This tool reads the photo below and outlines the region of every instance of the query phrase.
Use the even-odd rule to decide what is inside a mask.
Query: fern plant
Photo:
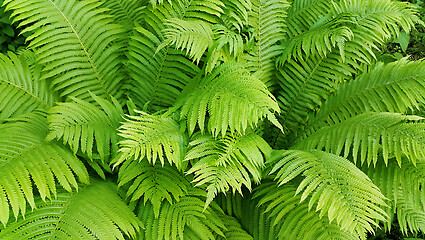
[[[193,0],[5,0],[3,5],[22,34],[27,34],[27,49],[0,57],[0,239],[301,239],[366,239],[380,229],[390,232],[392,224],[396,220],[404,235],[425,231],[425,123],[421,116],[425,100],[425,61],[405,58],[389,63],[379,62],[380,48],[397,38],[401,31],[408,32],[421,22],[414,5],[392,0],[209,0],[205,1]]]

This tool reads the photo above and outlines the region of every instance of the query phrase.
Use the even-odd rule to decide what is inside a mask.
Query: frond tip
[[[209,114],[208,124],[208,128],[215,137],[220,133],[224,136],[228,130],[242,134],[244,134],[248,127],[254,128],[261,119],[266,118],[274,124],[277,128],[283,129],[274,114],[280,111],[274,96],[270,93],[264,83],[258,79],[250,75],[248,71],[241,65],[233,62],[229,62],[217,67],[213,72],[202,79],[189,96],[182,96],[184,103],[181,110],[181,119],[187,119],[188,130],[191,134],[194,130],[197,123],[202,133],[205,128],[205,123],[207,115],[207,109]]]
[[[380,208],[386,206],[385,197],[380,191],[378,187],[373,184],[369,177],[348,160],[333,154],[315,150],[308,152],[293,150],[284,151],[276,153],[274,157],[278,159],[270,173],[278,172],[275,178],[282,185],[302,174],[303,178],[297,189],[296,194],[303,192],[301,196],[301,202],[310,196],[309,205],[309,210],[317,203],[316,211],[321,210],[319,216],[321,217],[327,214],[331,223],[334,219],[342,230],[350,232],[356,231],[360,228],[372,232],[374,231],[372,226],[376,225],[375,220],[385,221],[388,217],[385,211]]]
[[[158,159],[164,166],[164,157],[172,165],[174,163],[179,170],[182,166],[181,164],[184,156],[185,138],[180,129],[180,125],[171,118],[159,115],[155,116],[141,111],[135,110],[135,112],[141,114],[138,116],[127,116],[126,120],[119,129],[119,135],[126,139],[119,142],[121,156],[115,164],[116,166],[125,160],[132,158],[140,162],[145,156],[149,162],[154,165]]]

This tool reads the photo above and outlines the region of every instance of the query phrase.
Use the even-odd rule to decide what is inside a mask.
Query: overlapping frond
[[[246,59],[245,66],[251,73],[265,83],[269,90],[275,83],[275,58],[282,53],[283,47],[277,44],[279,40],[283,39],[284,35],[285,21],[286,14],[285,10],[289,5],[287,1],[283,0],[264,1],[262,0],[252,0],[252,11],[249,12],[249,26],[253,28],[253,33],[250,40],[253,41],[253,47],[248,50],[248,54],[243,58]]]
[[[127,70],[128,69],[131,80],[124,88],[127,90],[129,96],[140,108],[147,103],[161,108],[173,105],[180,92],[192,79],[200,70],[192,61],[182,55],[180,51],[170,48],[165,48],[156,53],[157,47],[161,44],[161,40],[151,32],[143,28],[135,28],[133,35],[129,41]]]
[[[144,21],[143,16],[144,18],[144,9],[146,8],[146,4],[147,0],[143,1],[137,0],[101,0],[102,4],[102,7],[110,9],[109,14],[113,15],[116,22],[120,23],[125,29],[129,30],[136,24],[142,24]]]
[[[47,137],[47,140],[57,139],[58,140],[63,139],[64,144],[68,144],[75,154],[80,150],[88,155],[89,158],[93,158],[93,154],[98,154],[103,162],[108,158],[114,156],[119,148],[117,147],[118,137],[116,131],[123,116],[123,111],[117,100],[111,98],[112,103],[92,94],[92,98],[97,105],[72,97],[73,102],[60,103],[56,106],[50,109],[48,119],[50,132]]]
[[[257,186],[254,197],[259,199],[258,205],[263,209],[258,215],[254,215],[256,219],[249,219],[252,221],[261,220],[269,217],[271,226],[265,226],[266,230],[262,229],[258,231],[263,232],[258,239],[269,239],[290,240],[294,239],[301,240],[326,240],[330,239],[341,240],[351,240],[366,239],[366,235],[363,229],[357,226],[351,231],[344,231],[334,222],[329,222],[328,218],[324,217],[319,217],[319,215],[313,211],[310,211],[310,208],[306,202],[302,202],[299,195],[295,195],[297,187],[293,183],[288,183],[278,188],[274,182],[270,182]],[[276,236],[276,238],[266,237],[268,227],[270,230],[275,229],[275,233],[268,236]],[[253,208],[258,208],[255,204]],[[252,207],[250,210],[255,211]]]
[[[290,6],[287,11],[288,12],[288,16],[286,20],[286,27],[285,31],[286,35],[286,40],[289,40],[308,30],[312,26],[321,19],[328,13],[331,6],[331,1],[325,0],[295,0]]]
[[[172,18],[167,20],[164,24],[166,27],[163,34],[165,40],[159,45],[157,51],[165,47],[169,46],[173,46],[177,49],[185,50],[186,54],[194,61],[198,63],[200,59],[206,51],[208,47],[212,46],[213,42],[213,32],[209,24],[202,21],[187,21],[180,19],[176,18]]]
[[[152,205],[156,217],[158,217],[161,204],[166,199],[171,204],[179,201],[181,197],[185,195],[190,184],[176,169],[167,164],[163,166],[157,164],[153,165],[145,161],[138,162],[132,161],[125,161],[119,169],[118,181],[120,186],[130,183],[131,184],[128,188],[126,195],[132,199],[129,201],[135,201],[139,199],[143,196],[145,204],[149,200]]]
[[[235,190],[242,194],[242,185],[251,190],[251,177],[257,184],[261,179],[261,170],[264,165],[264,155],[269,156],[271,149],[268,144],[259,136],[254,133],[250,133],[246,135],[227,135],[217,139],[209,135],[198,135],[189,143],[192,147],[186,155],[185,160],[197,160],[192,164],[192,168],[186,173],[195,175],[194,182],[197,182],[196,186],[206,185],[207,197],[206,206],[210,203],[219,192],[226,193],[231,189],[234,194]]]
[[[390,161],[387,166],[383,162],[379,162],[375,167],[368,167],[364,166],[363,170],[382,191],[385,196],[389,198],[389,207],[385,209],[390,217],[390,224],[395,218],[395,214],[397,214],[397,220],[401,230],[406,235],[409,231],[414,233],[421,232],[425,232],[425,196],[423,188],[425,181],[425,166],[424,162],[418,162],[416,166],[404,159],[401,167],[396,163]],[[392,225],[384,222],[385,230],[390,231]]]
[[[242,32],[241,31],[248,22],[249,14],[252,8],[252,1],[250,0],[222,0],[223,4],[225,5],[224,10],[224,14],[221,15],[221,19],[224,25],[225,25],[229,28],[235,29],[239,32]]]
[[[140,222],[131,210],[117,194],[116,188],[113,183],[108,182],[94,181],[91,185],[83,187],[77,192],[70,193],[63,191],[59,191],[56,198],[46,202],[37,197],[35,204],[37,208],[32,212],[27,214],[25,218],[20,217],[17,222],[9,224],[6,229],[0,230],[0,238],[5,240],[28,239],[80,239],[95,240],[99,239],[112,240],[118,239],[124,240],[126,236],[135,239],[140,227]]]
[[[418,20],[411,8],[404,4],[398,4],[394,1],[384,0],[362,1],[364,0],[352,1],[348,0],[335,3],[329,9],[327,14],[318,19],[307,29],[285,43],[285,52],[278,60],[282,90],[279,94],[280,105],[283,111],[283,126],[290,128],[300,123],[304,124],[307,120],[309,114],[319,108],[322,103],[335,89],[335,84],[351,78],[351,73],[362,72],[365,68],[361,65],[371,65],[375,57],[374,51],[379,49],[381,45],[398,35],[400,27],[408,32]],[[291,57],[296,59],[293,61],[286,61]]]
[[[356,71],[356,67],[351,67],[359,65],[354,60],[348,57],[346,62],[342,62],[339,53],[331,52],[325,58],[318,55],[312,55],[308,58],[297,61],[290,59],[282,66],[278,68],[278,83],[281,88],[276,93],[282,113],[280,117],[282,125],[286,129],[297,129],[303,126],[306,122],[310,113],[319,107],[322,102],[336,89],[339,82],[350,77]]]
[[[155,218],[154,212],[149,202],[144,205],[140,205],[138,211],[138,215],[145,227],[145,229],[142,233],[146,239],[155,239],[159,240],[166,239],[179,240],[194,239],[211,240],[216,239],[216,235],[224,237],[225,226],[214,209],[210,207],[204,210],[204,203],[203,198],[205,194],[203,191],[192,187],[185,196],[181,197],[179,202],[172,204],[165,202],[161,205],[160,214],[158,218]]]
[[[207,128],[215,137],[221,133],[223,137],[228,130],[244,134],[248,127],[254,127],[261,119],[266,118],[280,128],[280,125],[275,118],[274,113],[279,112],[279,108],[272,94],[268,91],[266,86],[258,79],[250,75],[248,71],[241,65],[233,62],[225,63],[218,67],[210,74],[201,79],[197,86],[190,90],[188,95],[182,96],[184,102],[181,111],[181,118],[186,119],[189,132],[192,134],[197,124],[202,132],[205,130],[205,121],[209,115]]]
[[[315,115],[311,114],[308,124],[307,135],[316,130],[324,126],[328,126],[342,121],[351,117],[368,111],[383,112],[395,112],[404,113],[410,109],[418,108],[418,103],[425,102],[424,96],[425,94],[425,61],[420,61],[412,62],[405,58],[389,64],[379,63],[371,70],[367,73],[362,74],[351,81],[343,83],[339,86],[336,92],[325,101]]]
[[[416,122],[422,118],[417,116],[403,115],[396,113],[377,113],[369,112],[351,118],[331,126],[322,128],[308,137],[302,140],[293,147],[297,149],[322,149],[339,155],[344,151],[345,158],[351,154],[355,163],[358,159],[362,165],[366,161],[369,165],[372,161],[375,165],[381,152],[385,163],[388,163],[388,159],[394,156],[397,161],[401,163],[402,156],[405,156],[414,163],[425,158],[424,138],[425,128],[425,124]]]
[[[19,26],[23,29],[21,33],[31,32],[29,48],[34,49],[40,64],[44,65],[42,79],[52,78],[51,82],[55,89],[60,92],[61,96],[72,96],[82,99],[90,99],[89,91],[99,96],[107,98],[111,95],[118,99],[120,95],[120,82],[122,78],[120,60],[120,53],[122,46],[116,43],[121,37],[123,30],[119,25],[113,23],[113,17],[106,14],[107,9],[99,8],[100,2],[96,1],[56,0],[5,0],[6,9],[13,11],[12,15],[14,20],[19,22]]]
[[[36,208],[34,197],[33,188],[37,190],[43,200],[47,197],[51,199],[51,193],[56,196],[56,181],[67,191],[72,191],[72,187],[78,189],[77,178],[84,183],[89,183],[88,174],[82,162],[73,154],[59,145],[54,143],[46,143],[44,139],[48,133],[47,122],[44,114],[36,113],[22,114],[19,118],[11,119],[0,126],[0,220],[4,225],[8,222],[10,209],[12,208],[13,215],[17,218],[20,212],[24,215],[26,211],[27,201],[31,208]]]
[[[224,230],[224,237],[220,236],[215,237],[218,240],[253,240],[253,237],[246,232],[242,227],[237,219],[233,217],[223,214],[219,214],[219,218],[221,219],[223,223],[226,228],[226,230]]]
[[[141,115],[137,116],[127,116],[126,120],[119,129],[118,135],[122,136],[125,139],[119,142],[121,155],[115,164],[115,166],[128,159],[133,159],[139,162],[143,160],[145,156],[149,163],[154,164],[158,159],[163,166],[166,159],[171,165],[175,164],[178,169],[181,169],[187,143],[186,137],[180,130],[180,125],[170,117],[158,115],[151,115],[137,110],[135,111]]]
[[[296,150],[283,150],[274,154],[273,158],[277,160],[274,164],[270,173],[276,173],[276,179],[280,185],[283,185],[300,175],[304,176],[295,193],[296,194],[302,193],[299,201],[304,201],[310,196],[308,203],[309,210],[315,205],[317,213],[320,209],[319,217],[327,215],[331,223],[334,219],[337,224],[342,230],[352,233],[360,230],[372,232],[376,220],[385,221],[388,217],[382,207],[386,205],[384,196],[380,191],[378,187],[373,184],[369,177],[348,160],[336,155],[316,150],[312,150],[308,152]]]
[[[38,64],[26,57],[25,54],[16,55],[10,51],[7,56],[0,53],[0,97],[0,122],[1,122],[10,117],[16,116],[23,113],[29,113],[36,109],[49,109],[57,99],[57,96],[50,90],[46,80],[40,80],[40,73]],[[31,51],[26,53],[32,55]]]

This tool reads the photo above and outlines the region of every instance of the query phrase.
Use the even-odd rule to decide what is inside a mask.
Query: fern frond
[[[301,174],[304,177],[294,194],[298,194],[302,192],[300,201],[304,201],[310,196],[308,207],[309,211],[316,204],[316,212],[320,210],[319,218],[327,214],[330,222],[336,220],[337,225],[344,231],[352,233],[361,229],[371,232],[373,232],[373,226],[376,225],[375,220],[386,221],[388,216],[382,208],[382,206],[386,206],[384,195],[380,192],[379,188],[373,184],[369,177],[348,160],[333,154],[315,150],[308,152],[293,150],[284,150],[278,153],[275,153],[273,158],[277,160],[269,174],[276,173],[275,181],[276,179],[281,186]]]
[[[180,130],[180,125],[170,117],[150,115],[144,112],[134,110],[141,115],[137,116],[127,116],[126,120],[119,129],[118,135],[126,139],[119,142],[121,156],[115,164],[115,166],[128,159],[133,159],[139,162],[143,160],[145,156],[149,163],[154,164],[158,159],[164,166],[164,157],[171,165],[175,164],[178,169],[181,170],[187,142],[184,135]]]
[[[300,129],[306,122],[310,113],[319,107],[322,102],[337,88],[337,84],[343,80],[349,78],[357,69],[351,66],[358,66],[355,60],[349,59],[343,63],[339,54],[332,52],[325,57],[321,57],[317,55],[304,59],[298,61],[292,60],[287,61],[284,65],[278,68],[278,83],[280,88],[277,92],[277,97],[282,113],[280,117],[284,129]]]
[[[216,139],[212,136],[208,135],[198,135],[189,143],[192,147],[186,155],[185,161],[198,159],[186,174],[195,174],[194,182],[198,183],[194,186],[200,186],[206,184],[207,197],[206,206],[210,203],[219,192],[225,193],[232,189],[233,192],[237,191],[242,194],[242,184],[251,189],[251,176],[257,184],[261,179],[261,170],[264,164],[264,159],[263,154],[267,156],[271,153],[271,149],[267,143],[259,136],[254,133],[241,136],[229,134],[223,137]]]
[[[384,226],[387,231],[391,231],[391,223],[395,218],[395,212],[397,215],[397,220],[401,230],[406,235],[409,231],[414,233],[421,232],[425,232],[425,197],[423,189],[425,182],[425,163],[421,162],[417,162],[416,166],[403,159],[402,166],[390,161],[387,166],[383,162],[379,162],[374,168],[364,166],[363,170],[382,191],[385,196],[389,198],[389,207],[385,209],[390,217],[389,224],[384,222]]]
[[[288,16],[286,20],[285,39],[289,40],[308,30],[312,26],[325,16],[329,11],[331,7],[332,2],[325,0],[295,0],[290,6],[287,11],[288,12]]]
[[[152,33],[143,28],[135,28],[133,35],[129,41],[128,58],[128,62],[127,67],[131,80],[124,88],[128,90],[130,96],[140,108],[147,103],[160,108],[172,106],[180,92],[192,79],[200,70],[195,64],[185,57],[181,55],[181,52],[170,48],[163,49],[156,53],[156,50],[161,43],[160,39]]]
[[[253,237],[246,232],[242,227],[238,221],[238,220],[233,217],[223,214],[219,214],[219,216],[226,228],[224,232],[224,237],[219,236],[215,239],[220,240],[253,240]]]
[[[0,238],[5,240],[28,239],[94,239],[109,239],[107,240],[119,239],[124,240],[126,235],[134,240],[140,227],[138,219],[131,210],[117,194],[116,186],[109,182],[94,181],[91,185],[82,188],[77,192],[70,193],[63,191],[59,191],[56,198],[46,202],[38,197],[36,200],[37,209],[32,212],[27,214],[25,218],[19,218],[17,222],[9,224],[6,229],[0,230]]]
[[[24,55],[16,55],[10,51],[7,56],[0,53],[0,97],[0,122],[2,122],[6,119],[24,113],[29,113],[36,109],[47,109],[51,107],[57,99],[57,96],[49,90],[48,83],[44,80],[40,80],[40,74],[39,70],[40,66],[35,62],[30,60]]]
[[[229,129],[232,133],[237,132],[243,135],[248,127],[254,127],[261,119],[266,118],[276,126],[281,128],[274,115],[274,112],[279,112],[279,108],[272,94],[268,91],[266,86],[258,79],[250,75],[248,71],[239,64],[232,62],[223,64],[215,69],[212,73],[201,79],[198,85],[193,90],[189,91],[189,95],[182,96],[183,105],[181,109],[181,119],[187,119],[187,125],[190,133],[194,133],[193,132],[197,123],[202,133],[205,128],[205,122],[207,115],[207,109],[209,114],[208,125],[208,129],[214,137],[221,133],[223,137]]]
[[[89,158],[93,158],[93,152],[98,153],[103,161],[109,157],[113,157],[114,153],[118,150],[117,146],[118,138],[116,131],[124,114],[118,101],[111,97],[112,103],[102,98],[92,94],[92,98],[98,106],[88,102],[71,97],[73,102],[60,103],[49,111],[48,119],[50,132],[47,137],[47,140],[55,139],[59,140],[62,138],[64,143],[69,145],[75,154],[79,150],[87,154]],[[97,151],[93,151],[95,147]]]
[[[187,21],[176,18],[173,18],[168,20],[163,24],[167,27],[162,31],[164,31],[163,35],[165,39],[158,47],[157,52],[163,48],[167,46],[173,46],[177,49],[186,50],[186,54],[198,64],[200,59],[208,47],[212,46],[213,42],[213,33],[211,27],[206,23],[202,21]]]
[[[221,17],[222,22],[229,28],[235,29],[239,32],[241,32],[244,27],[248,22],[249,14],[252,8],[252,5],[251,0],[222,0],[223,4],[225,5],[224,12]]]
[[[153,207],[155,218],[159,216],[160,206],[165,198],[170,204],[172,204],[179,201],[181,197],[185,195],[187,191],[187,187],[190,186],[189,182],[175,169],[168,165],[162,166],[157,164],[153,165],[146,161],[142,161],[138,163],[133,161],[125,161],[119,169],[119,173],[118,177],[119,187],[131,182],[131,184],[127,191],[126,196],[131,198],[130,202],[140,199],[143,195],[145,204],[149,200]]]
[[[269,89],[275,84],[275,58],[282,53],[283,48],[276,43],[284,37],[285,20],[286,14],[285,10],[289,5],[287,1],[283,0],[263,1],[265,0],[252,0],[252,10],[249,14],[249,26],[253,28],[253,32],[251,39],[254,45],[248,52],[248,54],[243,58],[247,61],[245,64],[246,68],[250,71],[252,75],[264,82]]]
[[[21,33],[34,32],[27,39],[30,48],[35,50],[40,64],[44,65],[42,79],[52,79],[52,83],[55,89],[60,92],[61,96],[72,96],[86,100],[91,98],[89,91],[99,96],[107,98],[111,95],[118,99],[121,94],[119,85],[121,81],[120,53],[122,46],[116,43],[121,37],[123,30],[119,25],[113,24],[113,18],[105,13],[106,9],[99,8],[100,2],[95,1],[57,0],[19,0],[15,1],[7,0],[5,4],[7,9],[12,11],[13,20],[20,22],[19,26],[23,28]]]
[[[259,198],[258,206],[263,210],[260,214],[255,216],[256,218],[250,221],[255,221],[263,214],[267,216],[261,218],[267,218],[271,219],[270,224],[275,227],[267,226],[270,230],[276,228],[276,239],[283,240],[297,239],[298,240],[326,240],[330,239],[341,240],[366,240],[366,235],[363,229],[358,226],[354,227],[352,231],[347,231],[341,230],[339,226],[334,222],[329,222],[326,217],[321,217],[313,211],[310,211],[308,204],[302,201],[299,195],[294,195],[297,191],[295,185],[288,183],[282,186],[278,187],[272,182],[259,185],[255,190],[254,198]],[[261,230],[265,232],[268,230]]]
[[[102,7],[110,9],[109,14],[113,15],[116,22],[120,23],[126,30],[131,30],[135,23],[140,24],[144,23],[144,10],[146,7],[144,1],[136,0],[101,0],[102,3]]]
[[[315,115],[310,114],[307,130],[307,135],[319,128],[341,122],[351,117],[368,111],[383,112],[395,112],[404,113],[410,109],[418,108],[418,102],[421,103],[425,102],[425,82],[425,61],[410,62],[406,57],[400,60],[389,64],[379,63],[371,70],[367,73],[360,75],[351,81],[343,83],[338,87],[337,91],[326,100]]]
[[[213,25],[214,39],[213,45],[210,47],[207,55],[205,72],[208,74],[212,72],[216,65],[218,65],[222,62],[228,62],[236,60],[236,62],[243,53],[244,49],[244,42],[241,35],[230,29],[224,25],[220,24],[215,24],[217,25]]]
[[[344,149],[344,156],[347,157],[351,153],[355,163],[358,159],[362,165],[366,161],[368,165],[372,162],[376,164],[378,157],[378,153],[382,151],[382,156],[386,164],[393,155],[400,165],[402,156],[405,156],[414,163],[418,160],[423,160],[425,156],[424,141],[425,124],[414,122],[423,118],[416,116],[407,116],[395,113],[364,113],[331,126],[322,128],[308,137],[302,140],[293,147],[297,149],[322,149],[340,155]]]
[[[225,231],[225,226],[215,211],[210,207],[204,210],[204,202],[201,198],[206,194],[201,190],[193,188],[188,190],[188,193],[184,196],[180,198],[180,201],[173,204],[172,205],[165,201],[161,206],[159,218],[155,218],[153,208],[149,203],[149,202],[144,205],[140,205],[138,211],[138,215],[145,227],[144,233],[141,234],[147,239],[155,239],[160,240],[164,239],[181,240],[192,239],[211,240],[216,239],[215,234],[224,237],[223,229]]]
[[[37,113],[21,114],[19,118],[10,119],[5,123],[0,125],[0,209],[0,220],[4,225],[8,222],[9,216],[9,208],[12,208],[13,215],[17,218],[20,212],[24,215],[26,211],[26,203],[27,201],[33,210],[36,206],[34,199],[33,187],[36,187],[42,199],[51,198],[51,193],[56,196],[56,180],[66,191],[72,191],[72,187],[78,189],[76,178],[83,183],[89,183],[88,174],[82,162],[74,155],[57,144],[53,143],[46,143],[44,139],[48,133],[47,122],[44,114]]]

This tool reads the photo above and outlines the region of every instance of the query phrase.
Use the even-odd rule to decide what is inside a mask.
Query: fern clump
[[[26,39],[28,48],[0,55],[0,229],[0,239],[215,239],[364,240],[378,230],[390,232],[393,221],[397,222],[403,234],[425,233],[425,127],[422,113],[425,102],[425,60],[410,61],[408,57],[385,63],[379,61],[382,46],[398,38],[401,32],[408,33],[421,21],[414,5],[394,0],[210,0],[206,1],[192,0],[4,0],[3,6]]]

